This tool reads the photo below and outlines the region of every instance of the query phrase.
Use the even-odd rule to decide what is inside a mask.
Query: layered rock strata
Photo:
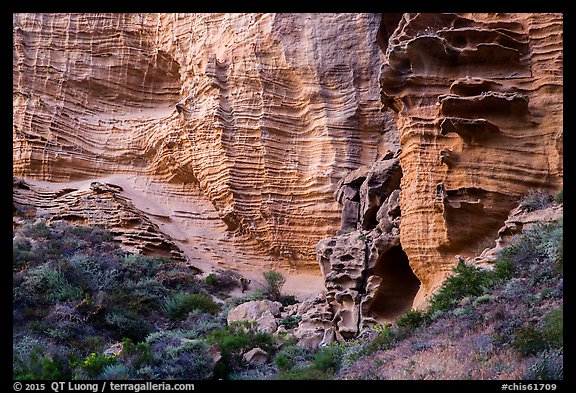
[[[256,240],[259,251],[278,256],[277,260],[296,267],[314,266],[314,247],[317,241],[335,231],[338,219],[338,208],[331,196],[336,183],[349,171],[371,163],[387,149],[398,145],[393,116],[380,111],[378,76],[383,57],[375,40],[381,17],[371,14],[15,14],[13,18],[13,117],[14,175],[57,183],[123,174],[174,184],[196,184],[230,231]]]
[[[24,212],[28,211],[30,216],[43,216],[48,217],[50,221],[65,221],[79,225],[92,225],[104,227],[110,230],[116,240],[128,251],[159,257],[167,257],[183,262],[187,260],[184,254],[171,238],[167,235],[141,211],[135,207],[129,199],[121,194],[122,188],[116,185],[107,183],[92,182],[88,189],[67,188],[55,190],[48,190],[37,187],[21,179],[13,178],[13,208]]]
[[[509,212],[530,189],[540,188],[555,191],[561,188],[563,180],[562,57],[562,14],[504,14],[416,14],[390,15],[383,17],[379,40],[386,57],[380,77],[383,107],[397,113],[401,147],[400,164],[402,168],[400,207],[402,211],[400,241],[415,274],[422,283],[415,305],[423,305],[426,298],[439,286],[455,264],[455,255],[470,257],[478,243],[489,235],[494,237],[506,219]]]
[[[459,261],[484,268],[489,269],[493,268],[499,253],[502,249],[509,245],[514,236],[532,228],[537,225],[547,224],[561,220],[563,217],[563,204],[553,204],[548,207],[531,211],[525,207],[519,206],[511,211],[503,226],[499,229],[497,238],[494,242],[494,247],[486,247],[478,256],[471,258],[464,258],[458,255],[456,257]]]

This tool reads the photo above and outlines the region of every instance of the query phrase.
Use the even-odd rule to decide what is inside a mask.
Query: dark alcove
[[[379,258],[373,273],[381,277],[382,281],[377,292],[370,305],[368,310],[373,317],[380,322],[388,321],[392,321],[399,316],[411,308],[416,294],[420,286],[420,282],[413,272],[409,264],[408,258],[400,245],[390,249]]]

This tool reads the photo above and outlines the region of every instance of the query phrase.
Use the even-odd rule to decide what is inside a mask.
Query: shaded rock
[[[294,331],[294,334],[298,339],[299,344],[310,349],[316,349],[320,345],[329,345],[336,339],[336,327],[332,321],[333,317],[333,313],[324,293],[321,293],[315,297],[302,302],[298,310],[298,315],[301,315],[302,319],[298,326]]]
[[[268,360],[268,353],[263,350],[260,348],[256,347],[247,352],[243,354],[243,359],[246,363],[251,364],[262,364],[267,362]]]
[[[260,301],[252,301],[243,303],[232,309],[228,313],[227,320],[228,324],[235,321],[251,321],[256,322],[257,330],[262,332],[271,333],[275,332],[278,326],[276,318],[281,316],[282,303],[266,300],[262,300]]]
[[[221,361],[222,357],[221,352],[218,345],[214,344],[215,345],[211,345],[208,349],[208,353],[209,355],[212,359],[215,365],[220,359]]]
[[[120,355],[123,351],[123,344],[120,342],[114,344],[104,351],[103,354],[106,356],[116,356]]]
[[[378,222],[376,218],[378,210],[386,199],[395,189],[399,188],[402,175],[399,159],[395,158],[381,161],[379,161],[373,164],[360,188],[360,223],[363,229],[367,230],[375,227]]]

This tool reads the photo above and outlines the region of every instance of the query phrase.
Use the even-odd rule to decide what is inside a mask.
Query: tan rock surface
[[[181,212],[168,212],[171,219],[180,214],[180,223],[190,219],[196,226],[213,228],[213,218],[225,223],[225,229],[239,237],[252,254],[276,255],[276,259],[252,258],[253,266],[314,267],[314,249],[316,242],[336,229],[339,213],[332,196],[335,184],[349,171],[375,160],[380,152],[397,143],[392,117],[380,111],[378,76],[383,57],[374,38],[379,26],[379,15],[364,14],[15,14],[13,20],[13,110],[14,176],[52,182],[68,182],[112,176],[137,176],[140,184],[155,183],[150,190],[142,186],[139,196],[149,204],[162,204],[164,199],[183,199]],[[211,203],[216,212],[206,217],[193,216],[196,206]]]
[[[402,213],[400,240],[412,268],[422,284],[415,303],[422,306],[426,296],[439,286],[455,264],[455,255],[470,256],[478,242],[491,234],[495,235],[518,200],[531,189],[542,188],[554,191],[562,186],[563,127],[562,62],[563,23],[561,14],[497,14],[419,14],[385,15],[380,32],[380,42],[386,57],[380,78],[384,107],[397,112],[402,153],[400,157],[402,172],[400,205]]]
[[[208,270],[215,266],[245,271],[253,281],[266,269],[282,268],[289,273],[284,290],[318,294],[323,283],[314,260],[316,242],[326,237],[376,225],[385,237],[398,227],[401,247],[421,285],[413,305],[423,306],[428,295],[441,284],[456,262],[455,256],[469,257],[482,239],[497,234],[516,202],[531,189],[559,190],[563,181],[562,14],[486,14],[228,14],[13,14],[13,173],[32,185],[34,195],[15,196],[20,202],[74,219],[108,221],[119,227],[133,216],[140,236],[121,235],[136,248],[184,255],[192,265]],[[383,201],[369,184],[363,192],[352,190],[366,179],[366,171],[377,161],[400,146],[401,194],[387,202],[386,210],[397,208],[403,213],[400,224],[376,209]],[[312,320],[300,323],[303,330],[324,329],[320,341],[329,342],[337,333],[326,330],[318,315],[330,313],[319,302],[308,310]],[[366,278],[367,287],[393,293],[393,286]],[[90,189],[91,182],[108,184],[111,189]],[[365,256],[374,264],[380,256],[369,249]],[[60,205],[45,205],[48,199],[63,201]],[[80,210],[105,213],[79,215]]]
[[[267,362],[268,358],[268,353],[263,350],[260,348],[256,347],[247,352],[243,354],[243,360],[248,363],[251,364],[262,364]]]
[[[278,326],[277,318],[281,318],[281,310],[283,307],[281,303],[267,300],[260,301],[250,301],[239,305],[233,308],[228,312],[227,319],[227,323],[247,321],[256,323],[257,330],[263,332],[271,334],[277,330]]]

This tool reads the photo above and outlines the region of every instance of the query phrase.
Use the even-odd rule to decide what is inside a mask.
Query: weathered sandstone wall
[[[398,145],[394,116],[381,112],[378,76],[384,58],[375,40],[380,21],[379,15],[361,14],[15,14],[13,18],[14,40],[13,62],[14,114],[14,176],[62,183],[117,174],[145,177],[167,183],[197,184],[230,230],[258,240],[261,250],[284,257],[297,266],[314,263],[314,247],[318,240],[336,231],[340,214],[332,195],[336,183],[349,171],[373,161],[389,148]]]
[[[411,14],[384,16],[379,39],[386,57],[380,77],[383,105],[398,113],[398,127],[402,152],[400,159],[402,170],[400,205],[402,216],[400,228],[400,242],[409,259],[411,268],[422,284],[414,304],[419,305],[444,279],[456,262],[455,255],[470,256],[476,245],[487,237],[494,239],[509,212],[530,189],[541,188],[554,191],[562,187],[563,121],[562,14],[501,14]]]

